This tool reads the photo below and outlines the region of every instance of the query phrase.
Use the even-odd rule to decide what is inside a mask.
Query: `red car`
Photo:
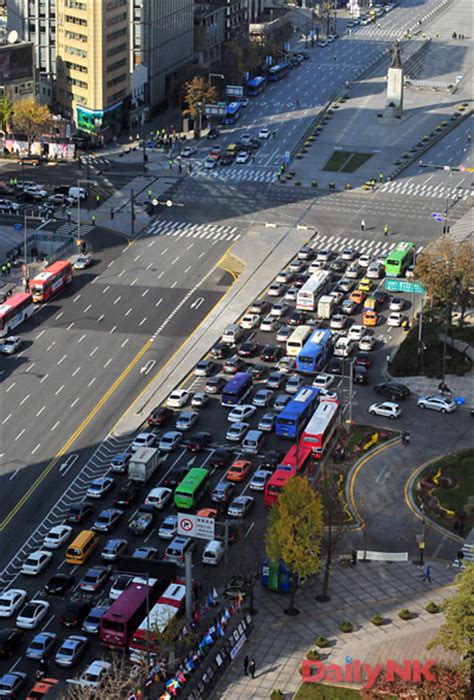
[[[165,424],[170,421],[173,416],[173,412],[169,407],[160,406],[156,407],[148,417],[147,421],[150,426],[156,425],[160,426]]]

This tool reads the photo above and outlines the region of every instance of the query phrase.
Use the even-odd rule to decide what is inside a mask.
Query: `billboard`
[[[0,85],[6,86],[10,83],[32,81],[34,78],[33,43],[21,43],[19,44],[9,44],[0,46]]]

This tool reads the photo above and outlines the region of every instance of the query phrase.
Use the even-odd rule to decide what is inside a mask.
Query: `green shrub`
[[[404,159],[410,158],[409,157],[409,153],[405,152],[404,152],[401,157]]]
[[[349,633],[353,631],[353,624],[349,621],[345,620],[340,623],[339,626],[340,631],[344,632],[345,633]]]
[[[401,163],[402,162],[398,159],[396,159],[395,161],[394,159],[394,164],[396,165],[400,165]]]
[[[433,614],[439,613],[441,609],[439,605],[433,602],[429,602],[425,608],[425,609],[428,613]]]
[[[301,182],[298,180],[297,179],[294,183],[295,186],[301,186]]]
[[[379,614],[376,614],[372,616],[370,621],[376,626],[380,626],[384,624],[385,620],[385,618]]]
[[[315,649],[314,650],[310,650],[306,655],[307,659],[310,660],[318,660],[320,656],[319,652]]]
[[[403,610],[402,608],[398,614],[401,620],[407,620],[411,619],[412,615],[412,612],[408,609],[404,608]]]
[[[349,183],[348,183],[345,185],[345,189],[348,190],[352,190],[352,185]]]
[[[313,187],[317,187],[318,186],[318,182],[314,180],[311,182],[311,186]]]
[[[326,648],[328,647],[330,642],[329,641],[326,637],[322,636],[318,636],[315,641],[316,646],[320,647],[321,648]]]
[[[302,159],[303,157],[303,156],[302,152],[300,152],[296,154],[296,158],[298,159]]]
[[[315,141],[315,137],[312,135],[311,134],[308,138],[308,141],[312,143],[313,142]]]
[[[331,181],[329,184],[329,188],[331,189],[335,189],[336,187],[335,183]]]
[[[272,689],[270,696],[270,700],[282,700],[283,696],[284,698],[284,693],[279,689],[274,689],[273,691]]]

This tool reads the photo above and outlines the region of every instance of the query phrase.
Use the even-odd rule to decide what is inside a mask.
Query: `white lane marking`
[[[60,420],[59,420],[51,427],[50,431],[54,431],[58,426],[60,424]]]
[[[16,435],[15,441],[16,441],[21,438],[22,435],[26,432],[26,428],[23,428],[17,436]]]
[[[54,340],[49,346],[47,349],[47,353],[48,352],[53,348],[56,343]]]
[[[108,358],[110,359],[105,363],[104,368],[104,369],[107,368],[112,361],[112,358]]]
[[[64,385],[60,385],[62,386],[60,387],[59,388],[55,393],[55,397],[56,396],[64,389]]]
[[[95,383],[96,379],[95,377],[89,382],[88,387],[90,387]]]
[[[133,262],[137,262],[141,256],[139,253],[133,260]]]
[[[21,406],[22,405],[27,401],[30,396],[30,394],[27,394],[22,400],[19,405]]]
[[[114,305],[118,303],[121,300],[121,296],[117,297],[113,303],[114,303]]]
[[[180,256],[177,256],[171,263],[171,265],[174,265],[180,258]]]
[[[8,393],[16,384],[16,382],[14,382],[7,388],[5,393]]]
[[[38,340],[45,332],[45,330],[42,330],[36,337],[35,339]]]
[[[147,318],[148,317],[144,317],[140,323],[139,322],[139,326],[141,326],[146,322]]]
[[[36,413],[36,417],[37,417],[44,411],[46,407],[43,405],[41,409]]]
[[[112,260],[107,266],[107,268],[109,268],[114,264],[115,260]]]
[[[162,279],[161,278],[165,273],[164,269],[163,271],[159,272],[161,273],[157,276],[158,279]]]
[[[91,307],[93,305],[89,304],[84,310],[83,313],[87,313]]]
[[[144,297],[149,293],[149,289],[146,289],[142,294],[141,296]]]
[[[110,289],[110,285],[108,285],[103,289],[102,293],[104,294]]]
[[[13,480],[15,478],[19,471],[19,468],[17,468],[11,475],[9,478],[9,480]]]
[[[173,289],[177,286],[178,282],[179,281],[174,281],[171,286],[172,290]]]
[[[33,362],[25,369],[25,372],[29,372],[35,365],[37,363]]]
[[[115,331],[117,326],[115,326],[108,332],[111,334]]]
[[[132,308],[133,308],[132,306],[125,314],[125,316],[127,316],[132,312]]]
[[[135,278],[130,284],[130,286],[134,286],[138,280],[138,278]]]
[[[101,322],[105,316],[104,314],[100,314],[102,315],[96,320],[99,322]]]
[[[163,299],[164,298],[160,298],[155,305],[157,307],[162,303]]]
[[[190,270],[192,266],[191,265],[189,266],[185,269],[185,274],[187,274]]]
[[[66,330],[70,330],[74,325],[75,322],[74,321],[72,322],[67,326]]]
[[[125,346],[129,341],[128,337],[121,345],[121,348],[125,347]]]
[[[63,315],[63,311],[62,311],[55,316],[55,320],[59,320],[62,316]]]
[[[78,338],[78,343],[82,342],[86,337],[87,334],[83,334],[79,340]]]
[[[2,420],[2,424],[4,424],[11,418],[12,414],[10,412],[6,418],[4,418],[3,422]]]
[[[57,362],[57,365],[63,364],[61,363],[67,358],[67,354],[66,354]]]
[[[81,369],[80,365],[79,368],[78,366],[72,374],[72,377],[74,377]]]
[[[75,295],[77,296],[73,299],[73,302],[76,302],[81,296],[80,292],[79,294]]]
[[[146,268],[146,270],[148,270],[152,267],[154,263],[152,262],[150,262]]]
[[[96,353],[99,348],[97,345],[91,352],[89,356],[91,357]]]
[[[161,253],[161,255],[164,255],[168,250],[168,248],[165,248]]]
[[[79,396],[78,398],[76,398],[70,406],[70,408],[72,408],[76,405],[79,400]]]
[[[42,443],[38,443],[35,447],[31,452],[32,455],[36,453],[36,451],[40,448],[41,444]]]

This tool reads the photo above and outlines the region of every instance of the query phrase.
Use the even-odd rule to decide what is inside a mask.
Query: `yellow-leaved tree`
[[[13,120],[15,131],[25,135],[28,143],[28,154],[30,153],[31,145],[35,139],[43,134],[50,125],[52,120],[52,116],[48,107],[37,103],[34,99],[25,99],[14,103]]]

